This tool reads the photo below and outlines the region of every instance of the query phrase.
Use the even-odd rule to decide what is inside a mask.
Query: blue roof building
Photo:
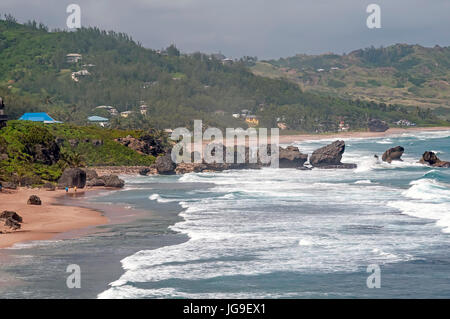
[[[31,121],[38,122],[42,122],[48,124],[58,123],[62,123],[62,122],[54,120],[54,119],[50,117],[47,113],[41,112],[39,113],[26,113],[21,117],[18,119],[21,120]]]

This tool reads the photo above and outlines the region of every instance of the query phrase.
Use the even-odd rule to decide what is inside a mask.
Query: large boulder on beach
[[[105,182],[104,186],[107,187],[120,188],[124,187],[125,183],[125,182],[116,175],[105,175],[107,176],[102,176],[101,179]]]
[[[27,203],[29,205],[41,205],[42,203],[40,198],[36,195],[31,195],[28,200]]]
[[[422,157],[419,162],[423,164],[428,165],[435,167],[442,167],[449,168],[450,166],[450,162],[440,160],[434,152],[430,151],[426,151],[422,156]]]
[[[97,172],[95,171],[97,170],[91,169],[84,169],[84,170],[86,174],[86,180],[88,181],[99,177]]]
[[[381,120],[377,119],[371,119],[368,123],[368,127],[370,132],[384,132],[388,130],[389,129],[389,125],[385,122]]]
[[[286,148],[279,147],[279,168],[297,168],[302,167],[307,160],[308,159],[308,155],[300,152],[298,147],[293,146],[289,146]]]
[[[160,156],[156,159],[155,166],[157,170],[158,173],[164,175],[168,175],[175,174],[175,171],[176,165],[172,160],[171,155],[172,154],[168,153],[166,155]]]
[[[93,187],[98,187],[105,186],[105,181],[101,178],[97,177],[99,178],[94,178],[89,180],[86,182],[86,186]]]
[[[404,148],[400,146],[396,146],[398,147],[391,148],[385,151],[383,155],[382,156],[382,160],[385,162],[391,163],[393,161],[402,161],[401,156],[402,156],[404,152]]]
[[[319,168],[342,168],[349,169],[356,168],[356,164],[347,164],[341,162],[342,156],[345,150],[345,142],[341,140],[337,140],[337,141],[316,150],[312,154],[309,161],[312,166]]]
[[[1,213],[0,214],[0,219],[6,219],[10,218],[16,221],[17,222],[21,223],[23,222],[23,218],[15,212],[13,211],[8,211],[6,210]]]
[[[62,175],[58,181],[58,188],[72,187],[83,188],[86,184],[86,173],[83,169],[77,168],[68,168],[66,169],[65,169]]]

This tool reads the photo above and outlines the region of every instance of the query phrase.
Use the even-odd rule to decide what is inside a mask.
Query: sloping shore
[[[6,210],[17,212],[23,219],[22,228],[10,233],[0,234],[0,248],[5,248],[21,242],[50,239],[61,233],[96,225],[106,224],[109,220],[99,212],[91,209],[80,207],[59,205],[57,202],[58,197],[67,196],[64,190],[48,191],[41,189],[33,189],[21,188],[17,190],[5,190],[0,193],[0,212]],[[38,195],[42,201],[42,205],[28,205],[27,201],[30,195]],[[81,194],[85,190],[79,190],[77,194]]]
[[[313,140],[329,139],[354,138],[368,138],[385,137],[399,134],[421,132],[444,131],[450,130],[450,126],[446,127],[422,127],[400,128],[391,128],[384,132],[346,132],[318,134],[304,134],[284,135],[280,135],[279,140],[280,144],[286,144],[300,141]]]

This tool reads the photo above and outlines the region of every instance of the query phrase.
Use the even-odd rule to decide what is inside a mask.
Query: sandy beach
[[[450,130],[450,126],[448,127],[422,127],[400,128],[391,128],[384,132],[344,132],[325,134],[307,134],[285,135],[280,135],[279,140],[279,144],[286,144],[300,141],[311,140],[329,139],[356,138],[366,138],[381,137],[385,137],[398,134],[420,132],[441,131]]]
[[[60,197],[67,196],[64,190],[49,191],[42,189],[33,189],[21,188],[17,190],[3,190],[0,194],[0,212],[7,210],[17,212],[23,219],[22,227],[17,231],[0,235],[0,248],[5,248],[21,242],[50,239],[61,233],[97,225],[106,224],[109,220],[99,212],[91,209],[79,207],[58,205],[56,200]],[[30,195],[36,195],[40,197],[43,205],[28,205],[27,201]],[[81,194],[87,190],[78,190],[77,195]]]

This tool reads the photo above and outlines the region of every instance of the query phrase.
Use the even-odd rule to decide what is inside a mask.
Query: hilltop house
[[[50,117],[47,113],[41,112],[39,113],[26,113],[19,118],[19,120],[30,121],[37,122],[41,122],[47,124],[49,124],[62,123],[62,122],[54,120],[54,119]]]
[[[77,63],[82,59],[82,55],[80,54],[75,53],[71,53],[66,55],[66,59],[67,63]]]
[[[4,110],[5,106],[3,102],[3,100],[0,96],[0,128],[1,128],[5,126],[8,118],[6,114],[5,116]]]
[[[97,116],[91,116],[89,117],[88,118],[88,122],[92,124],[97,124],[103,127],[107,126],[109,123],[109,119],[103,117]]]

